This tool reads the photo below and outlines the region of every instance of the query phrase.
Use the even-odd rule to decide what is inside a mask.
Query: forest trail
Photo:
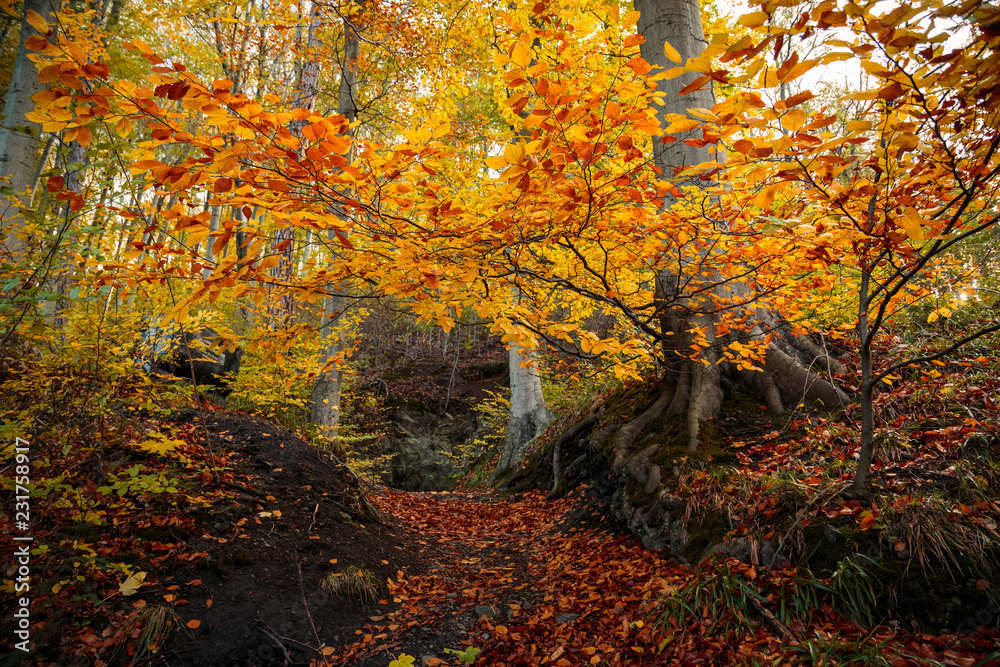
[[[332,656],[332,664],[346,664],[362,658],[364,665],[385,665],[387,653],[414,655],[417,665],[461,664],[458,654],[474,642],[480,650],[475,664],[653,664],[662,636],[648,625],[648,615],[660,594],[672,589],[680,579],[692,576],[690,569],[641,548],[636,539],[589,528],[571,527],[573,499],[545,502],[543,492],[529,492],[512,502],[482,493],[410,493],[386,489],[375,501],[381,510],[402,519],[414,533],[427,536],[411,546],[432,564],[427,574],[399,578],[389,586],[396,610],[372,617],[372,623],[359,632],[361,641]]]
[[[376,487],[366,492],[383,516],[368,511],[357,477],[333,459],[280,426],[250,415],[214,408],[185,413],[162,425],[175,439],[176,457],[154,457],[127,444],[138,435],[97,447],[70,449],[72,466],[60,461],[58,469],[84,470],[67,489],[106,508],[102,522],[115,530],[88,526],[56,492],[38,500],[37,540],[54,546],[32,560],[39,577],[37,649],[24,664],[95,665],[150,664],[160,667],[331,665],[388,666],[404,654],[429,667],[468,664],[480,666],[761,664],[790,665],[818,652],[847,664],[859,656],[889,656],[892,666],[938,664],[972,667],[996,649],[996,631],[933,636],[884,625],[867,631],[840,618],[828,598],[788,616],[789,633],[778,632],[746,607],[752,595],[773,615],[795,603],[802,578],[793,567],[767,570],[729,558],[705,561],[693,570],[615,530],[603,497],[582,487],[561,500],[546,501],[542,490],[516,494],[474,492],[420,493]],[[110,558],[130,561],[146,575],[140,586],[116,569],[90,567],[86,577],[61,582],[65,589],[48,593],[42,586],[66,576],[65,546],[84,543]],[[126,493],[112,505],[99,485],[150,485],[154,470],[165,488]],[[365,571],[370,590],[334,590],[328,583]],[[98,454],[113,461],[115,476],[95,482],[92,475]],[[83,621],[73,627],[64,620],[75,611]]]

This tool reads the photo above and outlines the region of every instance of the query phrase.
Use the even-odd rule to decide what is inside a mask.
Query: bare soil
[[[197,629],[182,628],[162,647],[160,664],[172,667],[307,664],[318,656],[322,646],[335,647],[356,641],[355,631],[388,608],[376,602],[331,595],[319,585],[326,575],[354,566],[370,568],[383,582],[402,573],[422,573],[434,565],[414,546],[416,537],[396,519],[382,513],[377,517],[366,509],[357,479],[345,468],[283,428],[251,416],[227,412],[206,412],[204,427],[217,446],[223,447],[237,458],[237,479],[245,480],[248,490],[233,489],[232,502],[205,514],[201,525],[203,532],[191,545],[203,556],[186,569],[172,573],[179,595],[190,604],[175,607],[184,627],[191,620],[201,621]],[[388,664],[388,659],[369,664]]]

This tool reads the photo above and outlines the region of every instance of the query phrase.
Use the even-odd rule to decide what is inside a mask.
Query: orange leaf
[[[86,147],[92,142],[92,134],[89,128],[84,126],[77,128],[76,142],[82,147]]]
[[[34,35],[29,37],[25,41],[25,46],[28,50],[37,51],[42,51],[46,49],[49,44],[48,40],[44,36]]]
[[[893,100],[903,95],[905,91],[903,87],[898,82],[894,82],[880,90],[878,94],[879,98],[886,100]]]
[[[785,102],[786,108],[790,108],[809,100],[815,96],[809,91],[804,91],[788,98]]]
[[[193,629],[197,629],[200,625],[201,624],[200,620],[193,619],[189,621],[188,621],[186,625],[188,628]]]
[[[860,524],[861,530],[867,530],[871,528],[876,522],[877,518],[875,514],[869,511],[867,511],[862,514],[862,519]]]
[[[334,228],[334,232],[338,239],[343,245],[349,249],[353,250],[354,248],[348,238],[340,231]]]
[[[41,34],[46,34],[49,32],[49,28],[44,18],[36,12],[34,10],[28,9],[25,16],[26,21]]]
[[[644,59],[640,57],[634,57],[625,64],[634,71],[638,76],[644,76],[650,72],[652,68],[650,64]]]

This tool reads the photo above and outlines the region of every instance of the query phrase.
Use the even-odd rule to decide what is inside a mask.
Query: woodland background
[[[408,664],[399,651],[421,652],[423,664],[477,658],[481,664],[612,664],[696,660],[748,664],[842,661],[972,665],[996,655],[997,476],[997,222],[1000,218],[1000,8],[978,0],[910,4],[769,0],[742,7],[672,0],[507,3],[254,1],[248,3],[0,1],[0,89],[6,90],[0,142],[0,330],[4,517],[13,534],[18,480],[30,472],[35,652],[10,659],[60,664],[118,664],[199,659]],[[170,362],[179,336],[210,331],[200,355],[241,354],[240,372],[195,385],[142,367]],[[238,607],[251,636],[220,621]],[[514,494],[502,513],[494,504],[489,487]],[[211,611],[221,589],[233,593],[228,610]],[[241,580],[244,565],[273,586]],[[273,657],[236,655],[260,643]],[[407,633],[414,624],[437,630],[423,639]],[[277,525],[289,534],[280,548],[269,538]],[[253,587],[280,602],[249,600]]]

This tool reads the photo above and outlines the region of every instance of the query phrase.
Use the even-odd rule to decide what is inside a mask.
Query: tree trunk
[[[714,311],[712,292],[731,300],[736,296],[749,305],[753,302],[753,289],[746,283],[726,282],[711,271],[711,249],[691,256],[658,275],[655,294],[668,367],[661,397],[640,419],[650,420],[665,412],[686,416],[691,451],[697,447],[700,423],[718,416],[723,398],[721,380],[724,374],[739,378],[749,391],[759,395],[773,412],[782,412],[787,405],[818,401],[829,405],[845,403],[848,397],[834,385],[809,371],[807,365],[824,357],[824,352],[809,340],[795,336],[777,314],[751,305],[744,306],[751,328],[723,336],[716,335],[718,313]],[[664,42],[669,42],[685,60],[699,55],[705,46],[699,4],[690,0],[634,0],[635,9],[641,13],[637,27],[646,40],[641,47],[641,56],[650,64],[666,70],[676,65],[664,55]],[[682,179],[677,175],[681,169],[716,159],[707,147],[685,144],[685,136],[675,135],[677,140],[667,143],[653,138],[654,161],[665,179],[679,187],[700,185],[699,179]],[[713,91],[707,86],[683,96],[679,94],[696,76],[691,74],[657,83],[658,89],[667,93],[662,106],[657,107],[661,126],[667,127],[669,114],[689,115],[689,109],[713,107],[715,101]],[[649,464],[649,452],[634,452],[632,445],[639,430],[625,426],[615,439],[615,471],[626,473],[648,488],[650,478],[658,479],[658,470]],[[729,364],[720,362],[723,346],[733,341],[761,341],[769,334],[773,335],[760,371],[737,371]],[[694,330],[700,330],[709,344],[694,348]],[[667,196],[663,208],[670,208],[676,201]],[[692,281],[701,287],[700,291],[691,287]],[[692,131],[700,139],[700,128]]]
[[[6,247],[6,253],[13,258],[20,256],[25,249],[24,242],[19,236],[23,223],[19,209],[30,207],[41,130],[39,125],[26,119],[26,115],[34,110],[35,103],[30,98],[47,87],[38,81],[38,74],[35,65],[28,57],[26,38],[39,34],[26,20],[28,10],[36,12],[51,26],[55,26],[53,15],[60,8],[61,0],[25,0],[23,10],[19,44],[4,108],[4,117],[0,130],[0,177],[7,177],[15,195],[12,200],[0,201],[0,232]]]
[[[494,481],[502,474],[518,463],[531,440],[545,429],[551,418],[544,399],[539,375],[529,352],[512,342],[509,348],[510,385],[511,389],[510,410],[504,443],[492,477]]]
[[[312,111],[316,106],[321,65],[316,55],[315,50],[319,42],[318,32],[321,24],[320,3],[313,2],[310,14],[310,22],[305,46],[307,58],[302,64],[297,85],[297,96],[290,106],[294,108],[303,108]],[[294,271],[295,240],[295,226],[288,225],[275,229],[273,236],[273,249],[280,254],[279,264],[272,271],[272,275],[287,289]],[[290,323],[294,310],[295,298],[286,291],[280,298],[280,303],[273,316],[284,325]],[[293,123],[293,132],[302,142],[299,151],[299,160],[305,155],[305,140],[301,132],[308,121],[303,120]]]
[[[335,364],[318,376],[314,383],[312,396],[311,423],[318,427],[322,435],[330,439],[336,438],[339,433],[340,405],[342,392],[343,372],[339,365]],[[344,25],[345,44],[341,76],[338,92],[338,113],[353,121],[357,114],[356,98],[357,92],[357,65],[360,49],[359,28],[351,21],[345,18]],[[322,324],[325,328],[327,341],[325,352],[327,361],[340,355],[344,348],[337,328],[333,326],[333,319],[329,315],[342,313],[346,305],[344,296],[337,291],[337,285],[327,285],[328,294],[324,299],[323,320]],[[332,249],[338,243],[332,230],[328,233]]]
[[[872,298],[870,294],[871,278],[869,267],[862,265],[858,317],[858,331],[860,342],[862,423],[859,459],[856,473],[850,492],[857,499],[867,498],[870,494],[868,487],[868,475],[873,456],[874,442],[874,407],[873,402],[874,386],[872,348],[874,333],[870,328],[868,314]]]

